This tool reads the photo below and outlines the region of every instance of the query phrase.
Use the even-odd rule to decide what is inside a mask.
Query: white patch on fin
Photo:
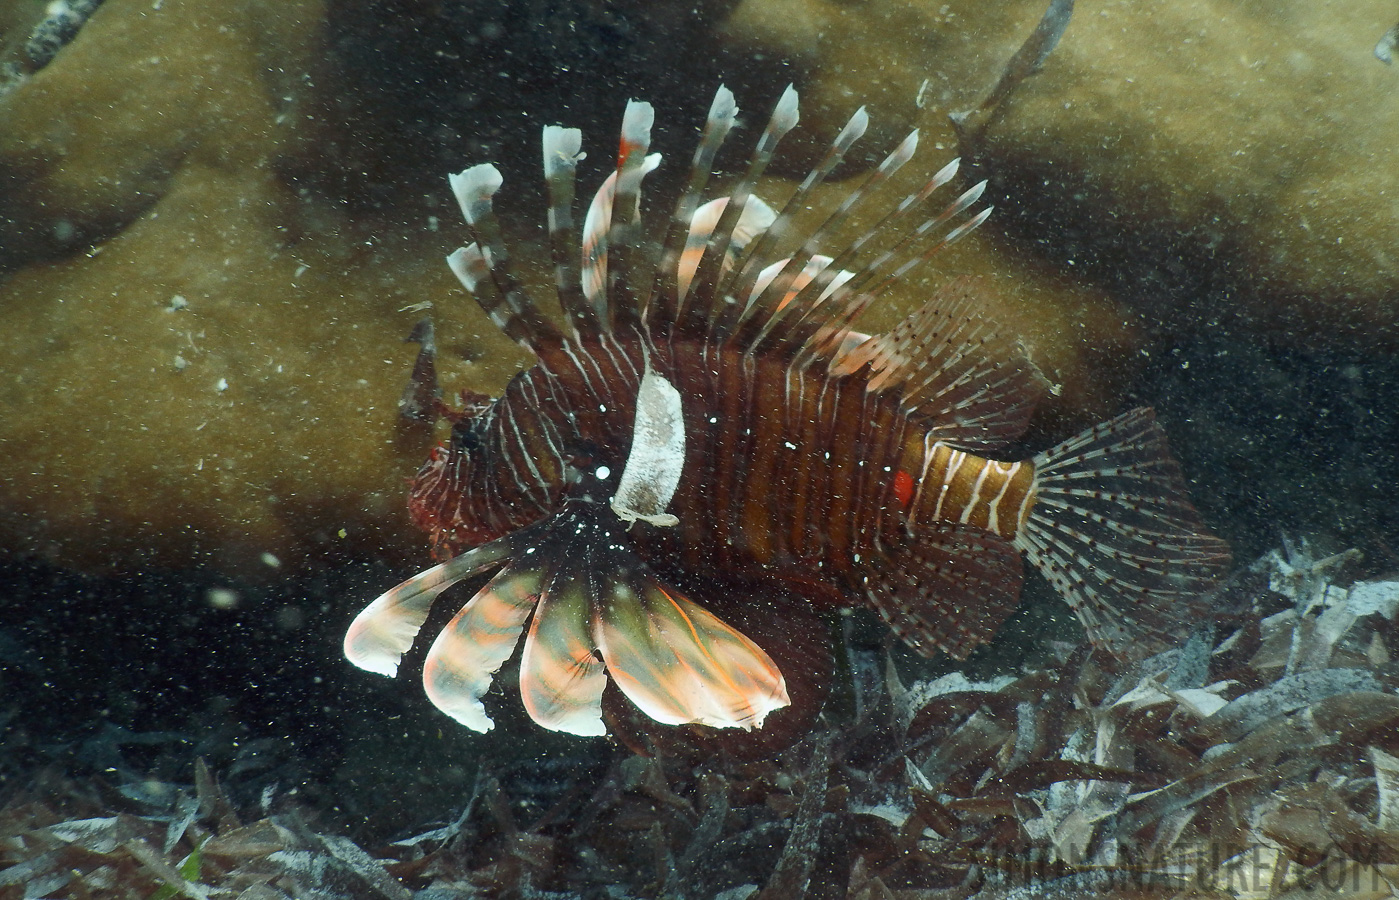
[[[665,509],[673,496],[682,474],[685,452],[685,431],[680,393],[669,381],[651,370],[649,360],[638,391],[632,448],[610,506],[619,517],[630,524],[638,519],[660,526],[672,526],[678,523],[677,517],[665,513]]]
[[[475,242],[465,247],[459,248],[446,258],[449,268],[458,278],[467,291],[475,295],[477,291],[477,284],[489,277],[491,265],[488,251],[481,249]]]
[[[445,563],[434,566],[405,581],[377,598],[355,618],[347,631],[343,646],[345,655],[350,662],[365,670],[390,677],[395,677],[402,656],[411,646],[437,596],[457,582],[501,563],[514,545],[507,539],[497,539],[460,555]]]
[[[487,163],[474,166],[459,173],[449,175],[449,183],[466,220],[470,224],[475,225],[482,213],[489,211],[491,199],[503,184],[503,177],[495,166]]]

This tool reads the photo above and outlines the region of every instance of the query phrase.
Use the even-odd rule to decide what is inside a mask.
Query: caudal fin
[[[1225,574],[1231,558],[1226,544],[1208,532],[1189,500],[1181,470],[1169,454],[1165,438],[1150,409],[1140,408],[1126,413],[1036,456],[1036,501],[1014,542],[1070,605],[1084,625],[1092,642],[1119,657],[1142,656],[1183,640],[1201,612],[1201,598]]]

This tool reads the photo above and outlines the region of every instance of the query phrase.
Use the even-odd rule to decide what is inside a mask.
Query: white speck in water
[[[600,480],[606,480],[611,476],[610,468],[606,466],[599,466],[596,470],[595,475]]]
[[[190,306],[187,300],[183,295],[176,294],[171,297],[166,308],[166,312],[174,312],[186,309]]]
[[[929,105],[929,99],[934,80],[926,77],[920,85],[915,98],[915,106],[919,109],[926,109]]]
[[[185,370],[190,365],[189,361],[179,354],[176,354],[173,361],[173,365],[177,372]]]
[[[239,605],[241,598],[237,591],[226,588],[211,588],[206,593],[205,598],[207,603],[213,608],[223,610],[230,610],[235,608]]]
[[[271,568],[279,568],[281,564],[280,559],[270,552],[263,552],[260,556],[260,561],[265,565]]]
[[[797,445],[789,441],[784,441],[784,446],[791,450],[797,450]]]
[[[221,377],[216,384],[215,389],[220,392],[226,391],[229,386],[227,379]]]
[[[54,238],[61,243],[66,243],[72,240],[75,236],[77,232],[76,226],[69,220],[65,219],[61,219],[54,224],[52,231]]]

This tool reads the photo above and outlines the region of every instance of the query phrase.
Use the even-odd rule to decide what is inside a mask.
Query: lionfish
[[[818,251],[917,149],[918,133],[909,134],[818,226],[802,230],[795,218],[867,128],[867,112],[858,110],[780,211],[754,196],[754,185],[799,117],[797,95],[790,86],[777,104],[740,179],[727,197],[702,202],[717,152],[737,120],[734,96],[721,86],[710,108],[683,190],[652,266],[641,266],[640,186],[661,158],[648,152],[654,110],[644,101],[626,105],[616,166],[591,201],[578,240],[573,206],[582,132],[555,125],[543,129],[543,167],[549,190],[549,234],[563,328],[541,313],[513,275],[491,200],[503,182],[494,165],[477,165],[449,178],[475,241],[448,256],[449,266],[495,324],[537,358],[493,401],[472,395],[412,484],[410,510],[443,561],[381,595],[354,620],[344,641],[347,658],[364,669],[393,676],[441,592],[468,577],[496,572],[435,637],[422,665],[426,692],[436,707],[472,730],[493,727],[481,699],[524,635],[518,682],[525,708],[539,726],[580,735],[605,734],[603,692],[609,678],[637,710],[659,723],[758,729],[770,713],[794,703],[789,684],[821,696],[825,673],[810,674],[796,644],[829,641],[812,611],[868,604],[916,651],[963,657],[990,638],[1019,602],[1023,553],[1073,608],[1094,645],[1122,657],[1179,640],[1229,560],[1225,543],[1208,534],[1185,494],[1184,480],[1149,409],[1134,409],[1029,459],[1002,461],[990,456],[1022,435],[1047,383],[1016,340],[981,315],[977,283],[956,281],[887,333],[868,337],[851,329],[855,316],[892,283],[985,220],[981,183],[935,209],[929,201],[958,171],[954,160],[831,256]]]

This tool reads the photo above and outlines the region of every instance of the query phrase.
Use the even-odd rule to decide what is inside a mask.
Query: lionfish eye
[[[480,439],[474,427],[474,420],[464,419],[453,425],[451,432],[451,442],[454,449],[470,452],[477,450],[480,444]]]

